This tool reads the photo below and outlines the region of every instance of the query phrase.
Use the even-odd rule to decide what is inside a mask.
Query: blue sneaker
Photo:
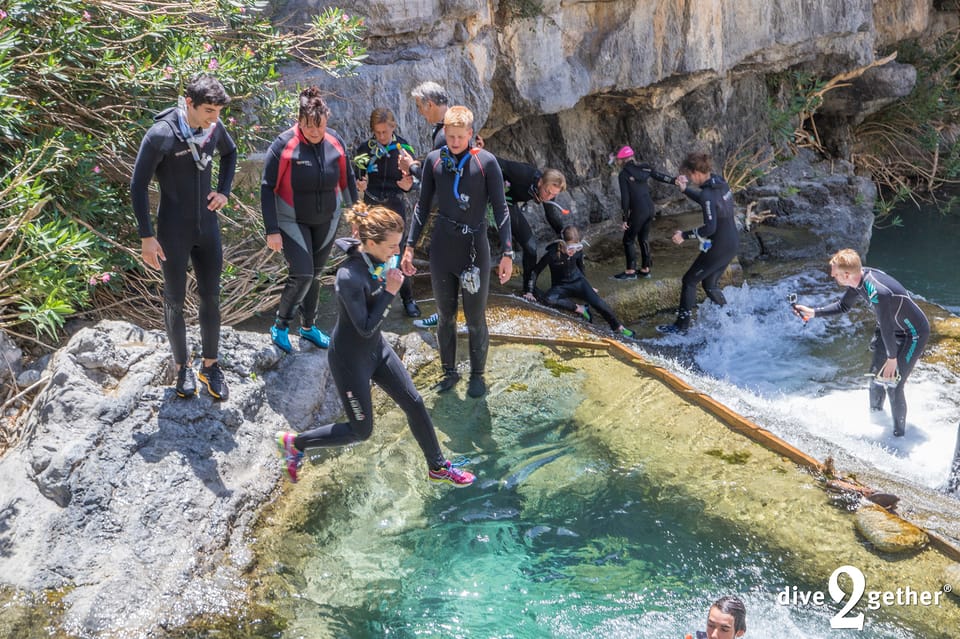
[[[434,313],[427,318],[423,319],[414,320],[412,324],[416,327],[421,328],[437,327],[439,318],[438,313]]]
[[[325,349],[329,347],[330,343],[330,337],[321,331],[315,326],[311,326],[309,329],[299,328],[299,336],[303,339],[305,339],[319,348]]]
[[[281,328],[276,325],[271,326],[270,331],[272,342],[281,350],[286,353],[292,352],[292,346],[289,339],[289,328]]]

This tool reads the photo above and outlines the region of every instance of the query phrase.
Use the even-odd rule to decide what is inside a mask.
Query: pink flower
[[[100,278],[103,283],[107,283],[110,281],[111,277],[111,273],[107,272],[102,274]]]
[[[348,22],[350,19],[349,15],[345,14],[343,14],[342,19],[343,22]]]
[[[204,49],[207,53],[208,52],[213,48],[211,44],[209,43],[205,43],[204,45]]]
[[[348,46],[346,50],[347,55],[349,56],[353,56],[353,50],[351,46]]]
[[[96,286],[98,282],[97,277],[95,276],[91,276],[88,282],[89,286]]]
[[[0,20],[6,19],[7,15],[8,16],[7,12],[1,9],[0,10]]]
[[[82,19],[85,21],[90,21],[91,19],[91,14],[87,11],[85,10],[82,15]]]
[[[164,79],[168,79],[172,76],[173,70],[174,69],[170,66],[166,66],[164,69],[164,76],[163,74]]]
[[[228,122],[231,126],[235,124],[236,124],[236,119],[233,117],[231,116],[227,118]]]
[[[95,165],[92,170],[95,174],[97,174],[101,173],[102,170],[100,166],[99,165]]]
[[[208,69],[212,70],[216,70],[219,66],[218,60],[216,58],[212,58],[208,64]]]

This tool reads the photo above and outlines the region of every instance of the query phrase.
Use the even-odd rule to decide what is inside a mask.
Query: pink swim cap
[[[629,146],[624,146],[619,149],[615,157],[619,160],[623,160],[634,156],[634,150]]]

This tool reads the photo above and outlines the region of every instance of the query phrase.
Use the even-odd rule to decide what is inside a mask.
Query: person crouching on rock
[[[623,326],[607,303],[603,301],[587,280],[585,275],[582,245],[578,228],[572,225],[562,228],[561,238],[548,245],[544,255],[532,270],[524,287],[534,292],[539,274],[549,266],[551,277],[551,287],[541,298],[548,305],[576,313],[584,317],[588,322],[592,321],[590,306],[602,315],[614,332],[626,337],[633,337],[633,331]],[[578,304],[570,298],[578,298],[586,304]]]
[[[381,326],[390,306],[403,283],[404,275],[396,266],[404,227],[403,219],[395,212],[379,205],[368,209],[361,203],[348,214],[348,220],[356,231],[357,238],[338,239],[335,244],[348,255],[336,273],[335,287],[338,315],[328,353],[329,368],[347,415],[347,421],[325,425],[299,434],[285,431],[276,433],[276,444],[284,458],[287,476],[296,483],[305,450],[311,448],[344,446],[367,440],[372,433],[373,413],[370,383],[377,383],[406,414],[409,426],[427,461],[429,480],[464,487],[474,482],[474,475],[451,465],[442,454],[431,418],[405,367],[382,335]]]

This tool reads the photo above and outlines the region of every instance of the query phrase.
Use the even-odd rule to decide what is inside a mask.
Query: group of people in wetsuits
[[[485,315],[491,267],[487,212],[489,206],[502,253],[495,269],[502,284],[512,276],[515,239],[523,249],[523,294],[591,319],[591,306],[620,335],[633,336],[585,279],[580,230],[563,222],[564,211],[552,201],[567,186],[563,174],[495,157],[474,137],[474,114],[464,106],[449,106],[445,90],[430,81],[412,91],[419,112],[433,127],[433,149],[420,161],[407,141],[396,135],[396,118],[388,108],[374,108],[370,118],[371,137],[350,155],[341,136],[326,125],[331,112],[316,86],[300,92],[297,122],[277,137],[268,150],[260,188],[267,247],[283,253],[289,268],[270,336],[275,346],[290,353],[289,327],[298,314],[300,339],[329,350],[329,365],[348,419],[300,433],[280,432],[275,436],[291,480],[296,481],[305,448],[339,446],[367,439],[372,431],[371,381],[385,390],[406,413],[410,427],[426,458],[430,479],[460,486],[472,484],[474,475],[447,462],[441,453],[430,417],[406,370],[381,334],[381,324],[395,296],[400,295],[407,315],[418,318],[420,310],[412,296],[409,278],[415,274],[414,249],[431,219],[430,274],[437,311],[435,319],[442,374],[435,390],[448,392],[460,382],[456,354],[456,318],[461,296],[469,335],[469,397],[486,394],[485,368],[489,341]],[[237,160],[236,146],[218,118],[229,97],[218,79],[204,74],[189,82],[179,105],[159,113],[142,141],[130,184],[144,263],[164,273],[164,321],[176,365],[174,393],[183,398],[196,395],[198,378],[212,398],[225,401],[230,393],[218,362],[220,277],[223,256],[217,214],[228,202]],[[703,225],[673,234],[675,244],[696,238],[701,252],[684,276],[676,322],[658,327],[663,333],[689,330],[698,283],[715,304],[727,303],[717,282],[736,253],[738,243],[732,192],[722,177],[713,173],[708,155],[692,152],[681,163],[679,177],[671,178],[636,160],[632,148],[619,150],[626,269],[616,279],[627,280],[650,275],[652,263],[647,236],[654,211],[647,180],[673,183],[702,207]],[[871,407],[881,409],[885,391],[893,405],[896,435],[903,435],[906,407],[902,387],[924,347],[930,329],[922,312],[893,277],[861,266],[855,254],[833,256],[834,278],[848,289],[841,301],[823,308],[794,307],[804,319],[846,311],[858,295],[877,310],[876,386],[871,392]],[[336,243],[348,256],[336,274],[337,320],[332,339],[317,328],[319,278],[331,252],[345,198],[358,203],[347,214],[354,236]],[[195,379],[188,352],[183,311],[188,261],[193,263],[198,288],[202,364]],[[526,214],[529,202],[543,203],[548,224],[559,234],[540,257]],[[156,235],[150,218],[148,186],[155,177],[160,188]],[[417,177],[421,192],[407,226],[404,196]],[[544,294],[536,290],[538,275],[549,267],[553,286]],[[216,190],[212,186],[212,159],[220,155]],[[634,244],[640,247],[639,270]]]

